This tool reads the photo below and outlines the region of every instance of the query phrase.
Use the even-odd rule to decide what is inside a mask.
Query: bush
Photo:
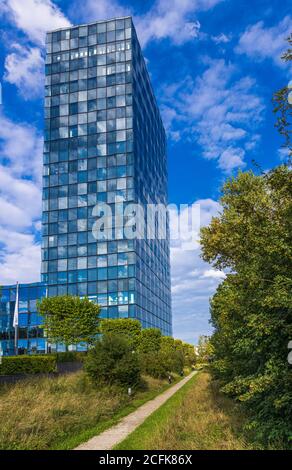
[[[148,329],[143,329],[141,332],[139,345],[137,350],[141,353],[148,353],[157,352],[160,350],[161,340],[161,332],[159,329],[155,328],[146,328]]]
[[[171,371],[167,367],[166,361],[164,356],[159,352],[150,352],[148,353],[143,353],[139,354],[139,358],[142,372],[154,378],[158,378],[162,379],[167,377]]]
[[[90,349],[85,361],[85,370],[92,381],[96,384],[103,384],[129,386],[133,387],[139,384],[140,380],[140,368],[137,354],[133,352],[131,344],[124,338],[115,334],[108,334],[103,335],[96,343],[94,348]]]
[[[57,363],[77,362],[82,362],[85,360],[87,352],[68,351],[66,352],[60,352],[55,354]]]
[[[196,364],[196,360],[197,360],[195,352],[194,345],[189,344],[187,343],[183,343],[184,357],[184,365],[191,368]]]
[[[167,370],[173,372],[180,374],[185,364],[184,361],[184,355],[182,349],[182,344],[179,340],[175,340],[171,337],[161,337],[161,353]]]
[[[32,374],[45,373],[51,373],[56,371],[56,356],[52,355],[19,355],[21,356],[2,357],[2,363],[0,366],[0,375]]]
[[[100,324],[100,330],[102,334],[113,334],[119,336],[123,336],[130,344],[133,349],[136,349],[140,343],[141,333],[141,324],[139,320],[131,319],[125,318],[127,319],[110,319],[102,320]]]

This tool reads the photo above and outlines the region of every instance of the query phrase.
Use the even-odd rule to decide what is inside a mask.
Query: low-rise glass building
[[[47,295],[47,287],[41,283],[31,283],[29,284],[19,284],[18,320],[17,353],[21,355],[24,354],[43,354],[49,352],[64,352],[66,349],[65,345],[60,343],[56,344],[49,343],[44,336],[44,332],[42,326],[42,318],[37,311],[37,302]],[[10,356],[16,354],[15,339],[15,330],[13,323],[15,310],[17,285],[8,285],[0,287],[0,351],[3,356]],[[68,347],[70,351],[84,351],[88,348],[84,342],[80,344]]]
[[[42,319],[37,311],[37,301],[46,295],[46,289],[44,285],[40,283],[34,283],[30,284],[19,284],[19,316],[18,339],[18,351],[20,354],[33,353],[46,353],[46,342],[43,336]],[[16,285],[10,285],[1,287],[0,296],[0,339],[3,355],[15,355],[15,330],[13,326],[13,322],[16,298]]]

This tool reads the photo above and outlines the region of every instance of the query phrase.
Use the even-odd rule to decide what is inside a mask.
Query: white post
[[[16,288],[16,297],[15,308],[14,312],[13,325],[15,332],[14,344],[15,350],[15,355],[18,355],[18,335],[19,315],[19,284],[17,281]]]

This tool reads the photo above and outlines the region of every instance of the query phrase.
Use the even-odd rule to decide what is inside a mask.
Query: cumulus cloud
[[[82,2],[84,6],[80,12],[77,8],[80,8],[80,0],[74,0],[76,16],[85,22],[91,22],[99,20],[103,20],[112,18],[126,16],[134,14],[131,9],[122,5],[116,0],[86,0]]]
[[[174,336],[181,338],[186,341],[196,343],[200,334],[210,334],[211,330],[209,322],[210,315],[208,309],[209,299],[214,293],[219,283],[224,277],[224,273],[211,269],[209,264],[204,262],[200,256],[201,252],[199,243],[195,243],[192,250],[186,250],[182,247],[172,246],[171,251],[172,298],[174,325]],[[200,226],[208,225],[212,217],[217,215],[220,210],[220,206],[217,201],[211,199],[195,200],[194,205],[200,207]],[[170,224],[173,224],[172,215],[170,212]]]
[[[64,27],[70,26],[70,22],[56,5],[50,0],[6,0],[5,4],[3,4],[0,10],[0,13],[6,14],[17,28],[27,35],[28,38],[33,42],[43,45],[45,40],[45,34],[47,31]]]
[[[287,162],[291,156],[291,154],[292,150],[288,148],[283,148],[285,147],[278,149],[278,156],[281,162]]]
[[[205,271],[204,270],[203,277],[206,278],[223,279],[227,276],[226,275],[224,272],[217,270],[211,269],[209,269]]]
[[[0,227],[0,243],[5,246],[0,258],[0,280],[1,284],[13,284],[17,281],[24,283],[31,282],[38,282],[40,279],[40,266],[41,262],[40,247],[39,243],[37,243],[32,235],[24,234],[10,230],[5,231]]]
[[[234,169],[239,168],[246,166],[246,164],[244,161],[244,157],[245,153],[244,150],[239,148],[235,149],[231,147],[229,147],[221,153],[218,164],[219,168],[229,173]]]
[[[25,99],[35,99],[43,96],[44,47],[45,41],[45,35],[47,31],[64,27],[70,26],[70,22],[56,5],[50,0],[7,0],[4,2],[0,3],[0,17],[3,16],[18,30],[25,34],[23,38],[17,35],[17,39],[11,43],[6,44],[9,52],[5,60],[5,69],[4,80],[16,86],[21,96]]]
[[[236,67],[222,59],[216,60],[207,59],[204,73],[194,79],[189,76],[182,81],[163,88],[160,98],[164,107],[164,114],[167,118],[167,127],[171,138],[173,132],[180,132],[181,136],[193,140],[201,146],[201,153],[204,158],[217,160],[219,168],[229,174],[233,169],[245,166],[246,151],[252,142],[254,147],[258,140],[255,131],[263,120],[264,105],[261,99],[256,93],[256,83],[251,77],[237,78],[238,72]]]
[[[14,85],[18,88],[19,92],[24,99],[30,99],[38,97],[43,94],[44,80],[44,75],[43,71],[44,67],[44,59],[39,48],[35,47],[25,47],[16,43],[12,45],[13,51],[6,57],[4,66],[5,68],[4,80]]]
[[[41,207],[41,195],[39,186],[35,182],[25,179],[18,178],[11,175],[9,171],[6,167],[0,166],[0,218],[0,225],[6,227],[14,227],[23,228],[30,227],[35,219],[39,219]]]
[[[216,36],[212,36],[212,39],[217,45],[222,44],[226,44],[230,42],[231,40],[231,35],[227,35],[223,33],[220,34]]]
[[[32,126],[26,123],[18,123],[11,120],[4,115],[0,113],[0,162],[10,169],[12,173],[28,178],[31,174],[35,181],[39,181],[41,177],[42,154],[43,144],[43,139],[39,131]]]
[[[170,38],[174,44],[180,45],[198,36],[200,29],[200,24],[194,15],[198,7],[198,3],[191,0],[174,0],[170,1],[164,0],[158,0],[150,10],[144,15],[135,19],[140,40],[143,46],[153,39],[159,40],[163,38]]]
[[[278,66],[285,66],[284,62],[281,60],[281,56],[286,48],[286,39],[291,34],[292,26],[292,17],[288,15],[285,17],[277,25],[269,27],[265,26],[264,22],[260,21],[253,25],[249,26],[240,38],[238,45],[235,50],[240,54],[244,54],[258,61],[269,59],[273,60]]]
[[[1,247],[0,264],[0,283],[13,283],[17,280],[27,282],[39,280],[40,260],[40,246],[35,237],[38,233],[41,207],[41,190],[40,186],[42,153],[42,139],[38,131],[26,123],[16,123],[0,113],[0,243]]]
[[[179,45],[198,37],[200,29],[200,24],[196,17],[197,12],[210,9],[224,0],[156,0],[148,11],[141,15],[137,15],[134,9],[123,5],[115,0],[111,1],[107,0],[87,0],[81,14],[83,21],[91,21],[113,17],[129,15],[133,16],[138,33],[139,39],[143,47],[153,40],[159,40],[167,38],[171,40],[174,44]],[[79,6],[79,1],[75,1],[75,5]]]

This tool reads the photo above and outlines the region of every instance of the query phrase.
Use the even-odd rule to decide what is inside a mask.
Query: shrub
[[[167,377],[171,371],[167,368],[167,364],[163,355],[159,352],[150,352],[144,353],[139,354],[139,358],[142,372],[154,378],[158,378],[162,379]]]
[[[194,345],[189,344],[187,343],[183,343],[184,359],[184,365],[187,367],[191,367],[195,365],[197,360],[195,352]]]
[[[181,345],[182,343],[177,340],[175,340],[171,337],[161,337],[161,354],[167,370],[173,372],[180,374],[183,369],[184,365],[184,356]]]
[[[51,373],[56,371],[56,356],[52,355],[30,355],[19,355],[21,356],[2,357],[2,363],[0,366],[0,375],[7,375],[28,374],[47,373]]]
[[[123,336],[130,344],[133,349],[137,348],[140,342],[141,334],[141,324],[139,320],[131,319],[109,319],[105,320],[102,320],[100,326],[100,330],[102,334],[113,334],[119,336]]]
[[[148,353],[157,352],[160,350],[161,340],[161,332],[159,329],[155,328],[146,328],[148,329],[143,329],[141,332],[139,345],[137,350],[141,353]]]
[[[130,343],[124,338],[115,334],[108,333],[103,335],[96,343],[94,348],[90,349],[85,361],[85,370],[88,375],[95,384],[103,384],[129,386],[135,387],[140,381],[140,368],[137,354],[134,353]]]
[[[85,359],[87,353],[86,352],[68,351],[66,352],[60,352],[55,354],[57,363],[76,362],[83,362]]]

